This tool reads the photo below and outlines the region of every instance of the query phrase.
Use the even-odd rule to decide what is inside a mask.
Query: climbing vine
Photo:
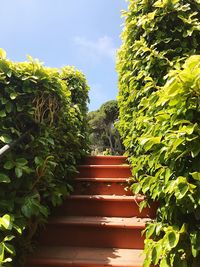
[[[199,179],[200,141],[199,120],[200,56],[194,56],[200,54],[200,2],[196,0],[139,0],[130,2],[129,10],[123,13],[126,18],[125,27],[122,35],[123,43],[118,55],[119,91],[118,99],[120,111],[119,129],[131,164],[134,178],[131,188],[134,193],[142,193],[146,195],[148,200],[159,201],[159,206],[156,221],[148,225],[146,232],[145,250],[146,256],[144,266],[158,265],[162,267],[183,267],[199,266],[200,239],[199,232],[199,209],[200,188]],[[141,204],[141,208],[147,205],[147,200]]]
[[[84,75],[74,68],[54,69],[44,67],[40,62],[29,57],[29,62],[17,63],[7,60],[5,51],[0,49],[0,56],[0,147],[13,142],[25,133],[29,132],[23,139],[0,159],[0,266],[24,266],[24,253],[30,246],[31,240],[39,224],[44,223],[49,215],[53,206],[59,205],[62,201],[72,190],[69,179],[76,175],[76,167],[78,160],[87,153],[87,125],[86,118],[88,95],[88,87]],[[77,94],[75,101],[73,95]]]

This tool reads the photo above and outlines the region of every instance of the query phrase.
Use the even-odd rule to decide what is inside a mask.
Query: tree
[[[109,147],[109,148],[113,154],[117,151],[121,152],[122,149],[119,134],[115,126],[115,121],[117,120],[118,116],[118,105],[116,100],[110,100],[112,101],[108,101],[102,105],[99,109],[99,110],[88,113],[88,118],[90,129],[90,140],[92,145],[100,149],[103,148],[103,150]]]

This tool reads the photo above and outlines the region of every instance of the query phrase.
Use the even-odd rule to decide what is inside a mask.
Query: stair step
[[[144,196],[134,196],[104,195],[72,195],[67,198],[61,206],[57,208],[55,214],[60,215],[83,216],[98,216],[129,217],[133,217],[137,216],[143,218],[148,217],[152,218],[155,217],[156,209],[155,205],[152,205],[152,207],[143,209],[141,213],[139,211],[139,203],[144,200]]]
[[[106,177],[115,178],[127,178],[131,177],[131,171],[130,166],[126,164],[127,165],[79,165],[78,169],[79,171],[78,179],[79,178],[108,178]]]
[[[88,156],[83,160],[83,164],[92,165],[117,165],[126,164],[127,162],[127,157],[125,156]]]
[[[74,180],[74,190],[73,194],[79,194],[102,195],[128,195],[132,195],[132,192],[130,191],[128,183],[130,179],[126,178],[77,178],[75,179]]]
[[[56,225],[54,224],[61,225],[80,225],[108,227],[126,228],[131,229],[144,229],[144,226],[145,228],[147,222],[151,220],[148,218],[140,218],[132,217],[128,218],[122,217],[103,217],[83,216],[61,216],[63,217],[52,218],[49,222],[49,224]]]
[[[49,222],[46,229],[41,233],[39,240],[42,245],[81,246],[98,247],[111,247],[126,248],[143,249],[144,245],[144,238],[141,234],[142,230],[144,230],[147,222],[150,221],[148,218],[138,218],[134,217],[130,218],[108,217],[97,217],[75,216],[63,216],[53,218]]]
[[[142,267],[144,259],[144,257],[142,254],[143,250],[133,249],[106,248],[79,247],[51,246],[53,247],[39,247],[34,257],[28,261],[27,267],[88,267],[103,267],[107,266],[118,267]]]
[[[126,183],[130,181],[132,179],[128,178],[107,178],[109,177],[99,178],[94,177],[92,178],[75,178],[74,181],[80,182],[84,181],[93,182],[117,182],[120,183],[118,182],[122,183],[124,182]]]
[[[72,195],[68,197],[68,201],[70,199],[83,199],[81,200],[88,199],[102,201],[107,200],[112,201],[114,202],[119,200],[122,201],[133,201],[138,203],[144,200],[145,198],[145,197],[140,195],[136,196],[128,196],[112,195]]]
[[[79,175],[73,180],[75,189],[74,193],[66,199],[61,207],[55,209],[53,216],[47,224],[45,229],[42,229],[36,238],[39,246],[34,255],[28,261],[26,267],[109,267],[142,267],[144,259],[142,255],[144,244],[144,236],[142,236],[142,232],[149,221],[155,217],[157,205],[152,203],[151,208],[145,208],[140,214],[139,209],[139,203],[146,198],[140,195],[133,196],[128,188],[127,190],[129,179],[132,175],[130,166],[126,164],[127,158],[123,156],[88,156],[82,163],[86,165],[79,165]]]

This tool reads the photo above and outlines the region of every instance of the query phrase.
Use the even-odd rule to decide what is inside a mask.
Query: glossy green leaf
[[[6,135],[1,135],[0,138],[1,141],[6,144],[11,143],[12,140],[10,136]]]
[[[11,161],[6,161],[4,165],[3,164],[4,169],[10,170],[10,169],[14,168],[15,164]]]
[[[150,224],[147,228],[146,233],[146,238],[150,238],[154,233],[156,229],[156,224],[152,224],[154,223]]]
[[[29,162],[24,158],[17,158],[16,161],[16,165],[19,166],[24,166]]]
[[[10,216],[6,214],[7,215],[5,215],[2,217],[0,217],[0,225],[4,227],[5,229],[10,230],[12,229],[11,217]]]
[[[10,183],[11,181],[8,175],[4,174],[5,173],[0,173],[0,183]]]
[[[10,98],[11,100],[15,100],[18,95],[18,93],[17,92],[13,92],[10,94]]]
[[[200,181],[200,172],[192,172],[194,173],[190,173],[192,177],[196,180]]]
[[[23,175],[23,172],[21,168],[20,167],[16,167],[15,169],[15,173],[18,179],[19,178]]]
[[[2,118],[6,117],[6,112],[4,110],[0,110],[0,117]]]
[[[169,246],[171,247],[169,248],[173,248],[176,247],[179,241],[179,234],[174,232],[170,232],[167,236]]]

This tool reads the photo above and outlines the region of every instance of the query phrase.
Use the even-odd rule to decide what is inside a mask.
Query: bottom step
[[[38,252],[35,253],[34,257],[28,260],[26,267],[101,267],[105,266],[128,267],[143,267],[144,256],[142,254],[143,250],[129,249],[105,248],[76,247],[70,247],[58,246],[56,247],[42,247],[38,248]]]

